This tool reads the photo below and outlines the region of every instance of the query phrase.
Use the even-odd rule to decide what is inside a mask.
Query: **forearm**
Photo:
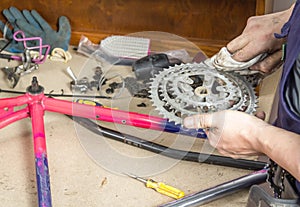
[[[291,5],[290,8],[289,8],[286,10],[282,11],[283,15],[283,19],[287,22],[291,15],[295,5],[295,3]]]
[[[298,180],[300,180],[300,135],[295,133],[290,132],[270,125],[262,130],[258,138],[261,147],[261,151],[290,173]]]

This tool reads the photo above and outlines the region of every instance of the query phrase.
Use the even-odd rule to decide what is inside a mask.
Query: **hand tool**
[[[180,198],[184,197],[184,192],[176,188],[161,182],[157,182],[151,179],[145,179],[131,174],[125,173],[126,175],[142,182],[145,183],[145,184],[147,188],[151,188],[162,194],[176,199],[180,199]]]

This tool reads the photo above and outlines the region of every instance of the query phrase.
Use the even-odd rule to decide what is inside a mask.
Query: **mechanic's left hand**
[[[184,126],[188,128],[201,128],[205,129],[210,143],[213,147],[217,148],[221,154],[235,158],[239,158],[248,157],[248,156],[262,154],[263,150],[261,149],[262,143],[259,139],[260,136],[265,127],[268,127],[269,125],[261,119],[253,115],[250,115],[246,113],[232,110],[227,110],[208,114],[204,114],[191,116],[184,119]]]

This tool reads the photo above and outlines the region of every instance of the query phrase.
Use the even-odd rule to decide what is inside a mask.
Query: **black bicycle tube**
[[[170,148],[153,142],[147,141],[131,135],[118,132],[114,130],[103,127],[88,119],[79,117],[73,117],[66,115],[84,127],[93,132],[99,135],[118,141],[122,142],[129,145],[137,147],[156,153],[172,158],[195,162],[211,164],[242,169],[253,170],[258,170],[262,169],[266,166],[265,162],[243,159],[235,159],[228,157],[210,154],[199,153],[197,152],[186,151]]]

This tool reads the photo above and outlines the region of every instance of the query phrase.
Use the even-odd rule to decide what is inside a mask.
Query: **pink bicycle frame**
[[[45,111],[50,111],[75,116],[121,124],[131,125],[132,126],[170,132],[181,132],[182,129],[180,125],[173,124],[162,118],[119,110],[97,106],[86,105],[63,100],[59,100],[45,96],[43,92],[43,87],[38,84],[36,77],[33,77],[32,84],[27,89],[26,94],[11,98],[4,98],[0,99],[0,129],[12,123],[22,119],[31,117],[34,148],[37,186],[39,206],[44,207],[48,207],[52,206],[51,201],[50,181],[47,156],[45,130],[44,132],[44,121],[43,117]],[[14,112],[14,107],[26,105],[25,107]],[[205,137],[205,133],[203,131],[199,134],[204,137]],[[195,131],[190,133],[195,135]],[[183,133],[187,133],[187,131],[183,131]]]

